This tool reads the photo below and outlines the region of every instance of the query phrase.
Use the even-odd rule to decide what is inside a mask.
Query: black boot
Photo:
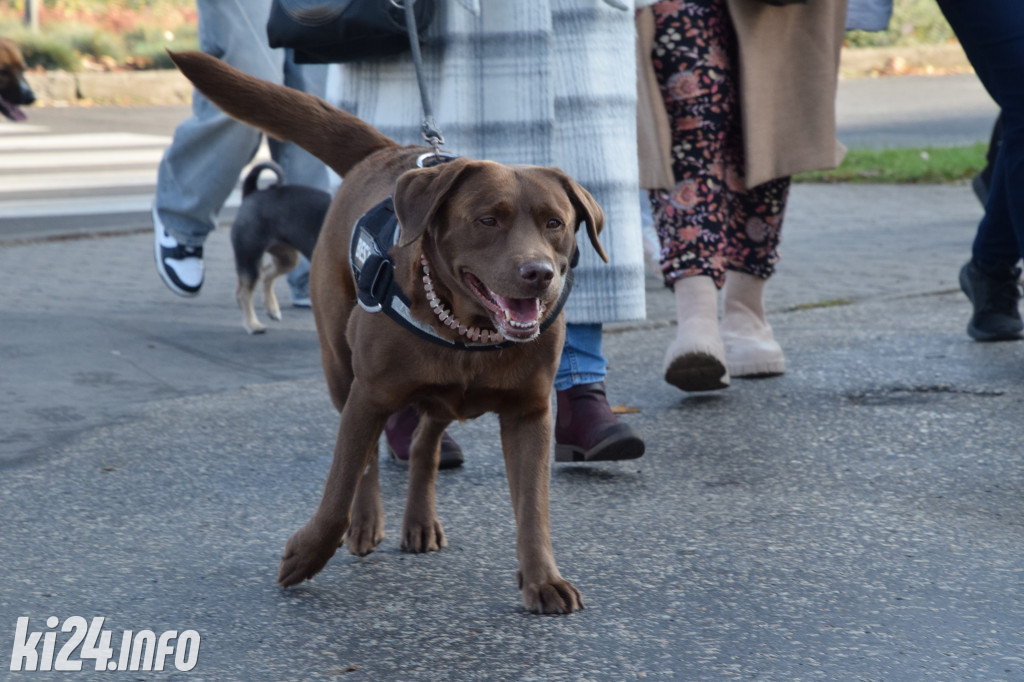
[[[1021,275],[1021,269],[1013,267],[999,273],[982,270],[972,258],[960,271],[959,280],[961,288],[973,304],[974,310],[967,328],[968,333],[974,340],[983,341],[1015,340],[1021,338],[1024,327],[1018,308],[1018,302],[1021,296],[1019,280]]]

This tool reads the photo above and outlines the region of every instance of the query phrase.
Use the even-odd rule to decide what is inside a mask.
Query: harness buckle
[[[361,307],[368,312],[374,313],[382,310],[382,304],[386,299],[393,280],[393,265],[390,260],[377,254],[372,254],[365,261],[358,278],[358,302]]]

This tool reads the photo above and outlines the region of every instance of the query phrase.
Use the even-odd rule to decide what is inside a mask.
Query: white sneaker
[[[154,229],[154,254],[158,273],[167,287],[180,296],[191,297],[198,295],[204,280],[203,247],[191,247],[180,244],[175,238],[167,233],[154,206],[152,213]]]

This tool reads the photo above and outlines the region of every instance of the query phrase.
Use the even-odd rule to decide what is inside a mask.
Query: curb
[[[38,97],[37,106],[101,105],[137,106],[154,105],[188,105],[191,101],[192,86],[180,72],[170,70],[70,73],[62,71],[30,72],[25,75]],[[840,78],[854,78],[914,74],[943,74],[972,72],[971,67],[959,44],[952,44],[909,47],[861,48],[844,48],[841,53]]]
[[[29,72],[24,75],[37,96],[36,106],[102,105],[137,106],[162,105],[188,105],[191,101],[192,85],[178,70],[153,70],[147,71],[94,72],[71,73],[64,71]]]

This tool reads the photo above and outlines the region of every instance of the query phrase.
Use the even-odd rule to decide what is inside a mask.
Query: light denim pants
[[[198,91],[194,91],[191,117],[179,125],[159,167],[154,207],[167,232],[186,246],[201,246],[216,224],[216,217],[239,180],[243,169],[256,156],[263,133],[224,114]],[[271,0],[197,0],[199,49],[251,75],[279,84],[283,84],[323,97],[328,67],[324,65],[294,65],[289,51],[269,48],[266,33]],[[283,168],[287,183],[307,185],[326,191],[328,187],[327,167],[313,156],[295,145],[268,140],[271,155]],[[308,277],[308,262],[303,262],[288,279]]]
[[[557,371],[554,386],[557,391],[566,390],[574,386],[604,381],[607,370],[607,361],[602,352],[602,324],[567,324],[566,335],[559,367]]]

